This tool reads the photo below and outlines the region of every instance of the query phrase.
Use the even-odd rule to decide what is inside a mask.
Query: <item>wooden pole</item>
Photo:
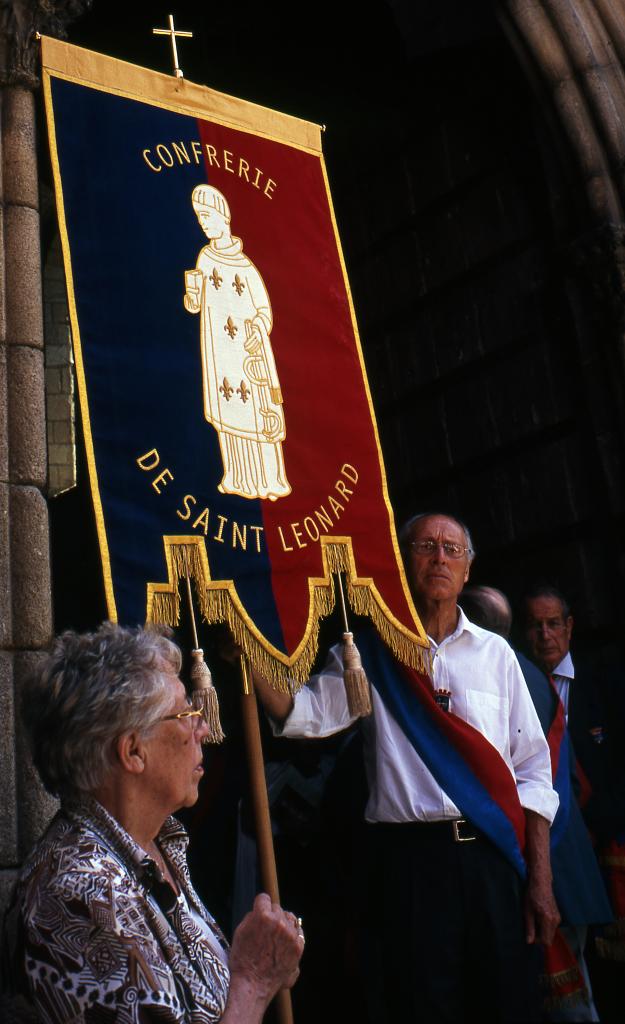
[[[241,668],[243,687],[241,703],[243,724],[248,760],[251,796],[254,813],[261,879],[263,889],[270,897],[273,903],[280,903],[275,854],[274,849],[259,722],[257,701],[246,656],[241,656]],[[290,989],[281,989],[276,995],[275,1000],[279,1024],[293,1024],[293,1016]]]

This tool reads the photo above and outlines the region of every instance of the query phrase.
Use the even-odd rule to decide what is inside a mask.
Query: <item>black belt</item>
[[[387,832],[396,834],[400,831],[405,831],[425,841],[454,842],[458,843],[467,842],[482,838],[482,835],[476,827],[465,819],[461,818],[428,822],[411,822],[391,823],[385,822],[371,823],[376,832]]]

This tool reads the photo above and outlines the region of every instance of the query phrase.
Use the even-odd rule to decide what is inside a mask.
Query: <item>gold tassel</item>
[[[369,716],[372,712],[369,683],[363,668],[359,652],[353,640],[353,634],[346,631],[343,635],[343,676],[350,715],[358,717]]]
[[[221,743],[225,737],[221,725],[217,692],[212,682],[212,676],[203,656],[203,650],[198,648],[191,651],[192,664],[190,670],[190,677],[193,687],[193,707],[202,709],[204,719],[209,728],[209,733],[202,742],[206,743]]]
[[[353,634],[349,629],[346,605],[341,574],[337,573],[336,577],[338,582],[344,626],[343,641],[343,677],[350,715],[357,717],[363,717],[371,714],[372,710],[370,698],[369,683],[363,668],[360,654],[353,640]]]
[[[188,602],[195,647],[191,652],[192,663],[190,670],[190,677],[193,688],[193,706],[202,710],[204,720],[210,730],[203,741],[205,744],[222,742],[225,737],[220,722],[218,698],[216,690],[212,682],[212,677],[203,655],[203,650],[199,648],[198,637],[192,598],[190,573],[188,563],[188,552],[184,551],[187,571],[186,579]]]

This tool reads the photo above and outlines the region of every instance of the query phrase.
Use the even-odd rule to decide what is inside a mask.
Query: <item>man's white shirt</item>
[[[509,644],[501,637],[471,623],[460,609],[457,630],[438,645],[431,639],[434,688],[451,690],[451,710],[482,733],[499,752],[516,782],[521,805],[552,822],[558,806],[558,796],[552,786],[549,749],[518,662]],[[363,721],[363,736],[369,795],[365,816],[369,822],[395,822],[428,821],[458,818],[462,814],[441,788],[383,702],[371,679],[373,715]],[[311,678],[295,697],[293,709],[281,729],[273,727],[277,734],[289,737],[324,737],[343,730],[355,720],[349,714],[342,676],[343,670],[339,644],[331,649],[328,661],[322,672]]]
[[[551,674],[554,684],[564,708],[566,721],[568,722],[568,714],[570,683],[574,679],[575,673],[574,667],[570,652],[569,651],[557,666],[553,670]]]

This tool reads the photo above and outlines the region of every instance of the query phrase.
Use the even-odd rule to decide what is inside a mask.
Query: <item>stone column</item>
[[[45,493],[47,470],[39,205],[34,88],[38,87],[39,46],[36,32],[64,36],[64,23],[86,10],[92,0],[51,3],[47,0],[0,0],[0,775],[4,797],[0,803],[0,905],[4,902],[18,866],[55,809],[55,802],[45,794],[35,775],[19,723],[19,692],[24,679],[52,638],[52,617],[47,503]]]

